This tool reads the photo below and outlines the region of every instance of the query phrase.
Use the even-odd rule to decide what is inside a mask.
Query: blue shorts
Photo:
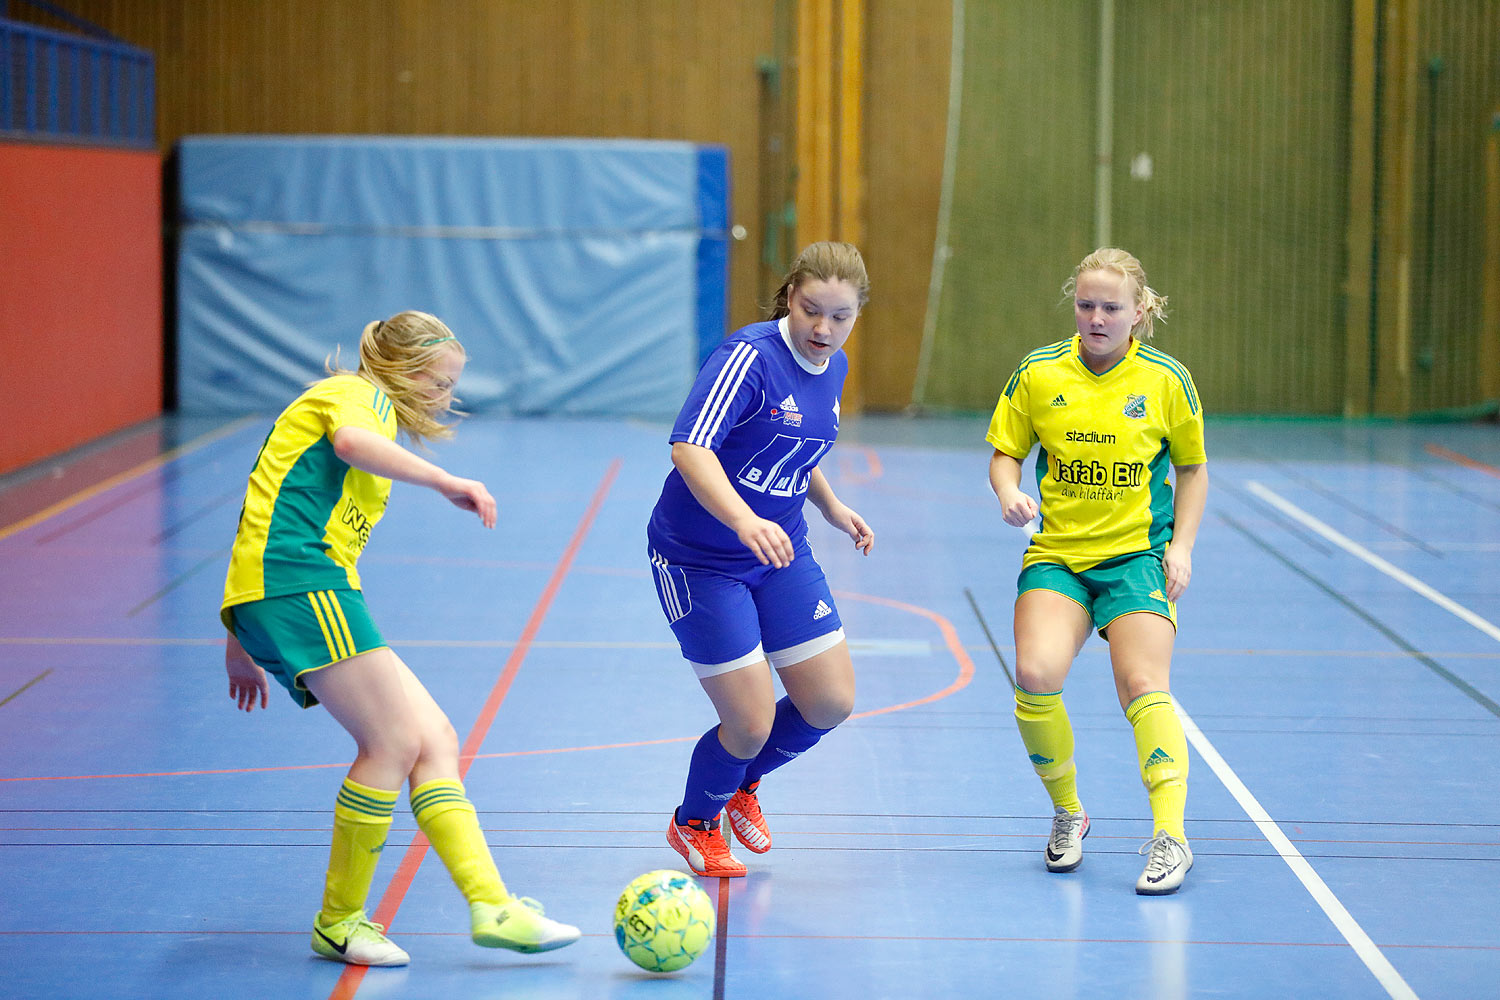
[[[683,654],[700,678],[722,674],[765,659],[777,668],[793,665],[833,647],[844,639],[841,620],[822,570],[805,539],[794,545],[794,561],[780,569],[767,565],[730,573],[706,566],[671,563],[648,545],[658,597]]]

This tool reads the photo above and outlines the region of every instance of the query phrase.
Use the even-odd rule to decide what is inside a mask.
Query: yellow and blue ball
[[[690,875],[675,870],[658,870],[643,874],[630,882],[620,896],[615,909],[615,933],[617,944],[625,955],[638,966],[651,972],[669,972],[681,969],[692,963],[707,947],[715,933],[715,912],[709,896]]]

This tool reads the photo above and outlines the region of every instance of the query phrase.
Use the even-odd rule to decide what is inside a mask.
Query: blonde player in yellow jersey
[[[472,939],[477,944],[526,952],[546,951],[578,940],[579,929],[548,919],[534,899],[514,897],[503,884],[460,779],[455,728],[414,674],[382,638],[364,602],[355,562],[385,509],[393,479],[433,489],[492,529],[497,504],[482,482],[456,477],[396,443],[398,429],[417,442],[451,437],[453,427],[443,423],[467,355],[446,325],[431,315],[410,310],[364,327],[358,370],[350,372],[329,364],[331,376],[314,384],[279,415],[251,471],[228,572],[221,616],[229,632],[225,655],[230,697],[246,712],[267,706],[268,671],[304,709],[320,702],[356,741],[357,755],[336,798],[329,866],[310,944],[319,956],[356,965],[404,966],[410,959],[365,913],[366,900],[402,784],[408,783],[415,820],[469,903]]]
[[[1072,663],[1093,627],[1108,641],[1117,695],[1134,732],[1142,778],[1148,792],[1155,836],[1140,850],[1148,859],[1135,891],[1146,896],[1176,892],[1193,862],[1184,827],[1188,759],[1185,735],[1167,686],[1176,628],[1175,603],[1192,579],[1192,551],[1205,505],[1208,485],[1202,409],[1191,376],[1177,360],[1147,345],[1155,321],[1164,318],[1166,300],[1149,287],[1138,259],[1118,248],[1100,248],[1080,262],[1063,291],[1073,299],[1077,336],[1029,353],[1008,381],[989,425],[991,483],[1007,524],[1024,528],[1040,513],[1041,522],[1023,558],[1014,615],[1016,654],[1016,720],[1027,752],[1054,805],[1054,820],[1045,856],[1048,871],[1067,872],[1078,868],[1090,823],[1077,791],[1073,732],[1061,696]],[[1036,444],[1039,502],[1021,489],[1022,463]]]

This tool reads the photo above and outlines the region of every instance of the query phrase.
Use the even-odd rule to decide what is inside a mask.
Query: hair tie
[[[435,338],[424,341],[419,345],[422,347],[428,347],[449,341],[453,341],[457,338],[451,334],[447,336]]]

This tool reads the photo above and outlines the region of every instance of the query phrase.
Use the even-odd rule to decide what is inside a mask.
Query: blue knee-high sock
[[[816,744],[830,729],[819,729],[808,724],[789,697],[783,697],[777,702],[773,725],[766,743],[760,752],[749,764],[745,771],[741,787],[748,787],[759,780],[767,773],[787,763]]]
[[[710,820],[718,816],[726,803],[740,785],[750,759],[737,758],[724,748],[718,737],[718,725],[709,730],[700,738],[692,754],[683,801],[677,811],[677,822],[682,825],[693,819]]]

